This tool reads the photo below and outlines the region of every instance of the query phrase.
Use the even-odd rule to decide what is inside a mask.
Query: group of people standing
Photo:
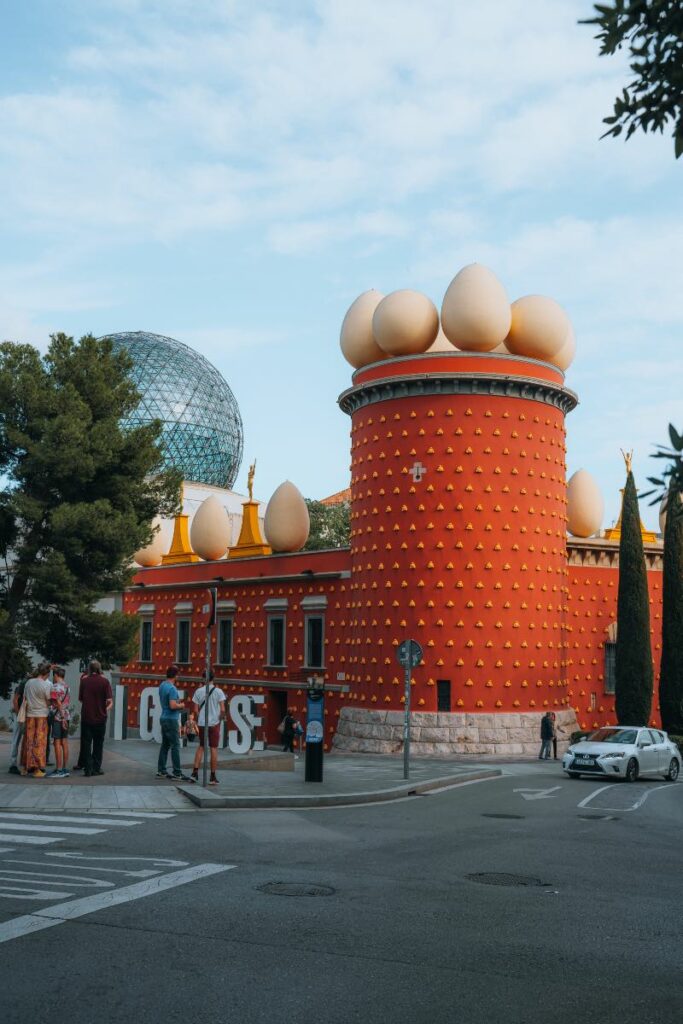
[[[172,665],[167,669],[165,678],[159,687],[161,742],[157,768],[157,778],[197,782],[202,758],[205,739],[205,729],[208,729],[208,745],[210,753],[210,774],[209,785],[218,785],[217,770],[218,750],[220,738],[220,724],[225,717],[225,695],[214,681],[214,673],[210,670],[208,682],[195,690],[189,710],[185,700],[181,699],[176,685],[178,670],[177,665]],[[194,758],[193,768],[190,776],[184,775],[180,761],[181,715],[187,711],[185,733],[188,739],[200,739]],[[169,751],[171,756],[172,774],[168,772],[167,766]]]
[[[65,671],[62,667],[44,662],[38,666],[33,677],[15,687],[12,699],[12,706],[15,716],[10,758],[9,772],[40,779],[45,777],[64,778],[69,777],[69,734],[72,712],[70,689],[65,680]],[[89,671],[80,677],[78,699],[81,704],[81,740],[78,761],[73,770],[84,770],[85,776],[102,775],[102,757],[108,712],[113,704],[111,685],[102,672],[100,663],[94,659],[89,665]],[[53,742],[56,766],[53,771],[46,773],[50,740]]]

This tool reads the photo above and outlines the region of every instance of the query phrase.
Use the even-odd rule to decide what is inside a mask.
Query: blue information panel
[[[324,703],[322,696],[316,699],[308,695],[307,702],[306,744],[320,743],[323,741],[324,733]]]

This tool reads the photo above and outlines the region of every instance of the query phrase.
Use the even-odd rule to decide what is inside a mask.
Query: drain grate
[[[256,888],[260,891],[272,895],[296,897],[312,897],[329,896],[334,894],[336,890],[332,887],[315,884],[291,882],[270,882]]]
[[[465,876],[468,880],[482,884],[490,885],[503,886],[534,887],[548,887],[553,883],[545,882],[536,877],[516,874],[491,872],[481,872],[469,874]]]
[[[497,819],[506,819],[523,820],[525,816],[516,814],[500,813],[482,813],[482,817]]]

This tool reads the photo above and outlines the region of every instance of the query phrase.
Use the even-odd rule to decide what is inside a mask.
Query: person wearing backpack
[[[225,696],[223,692],[214,682],[214,673],[210,670],[208,683],[198,689],[193,696],[199,730],[199,746],[195,753],[192,775],[193,781],[198,781],[198,775],[204,752],[205,735],[204,730],[208,726],[208,743],[210,751],[210,778],[209,785],[217,785],[218,781],[216,773],[219,741],[220,735],[220,722],[225,718]]]

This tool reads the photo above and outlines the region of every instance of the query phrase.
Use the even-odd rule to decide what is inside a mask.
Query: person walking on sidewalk
[[[64,778],[70,775],[67,764],[69,753],[68,737],[71,711],[70,706],[70,691],[68,686],[65,682],[65,669],[55,665],[52,672],[53,678],[51,692],[51,701],[54,708],[54,714],[52,720],[52,735],[55,754],[56,769],[48,774],[53,777]]]
[[[183,774],[180,759],[180,714],[186,703],[180,699],[176,684],[178,668],[173,664],[167,670],[165,679],[159,687],[159,698],[161,706],[160,722],[162,738],[158,761],[157,778],[172,778],[177,780],[190,781],[189,777]],[[173,769],[173,776],[168,775],[167,764],[169,750],[170,750]]]
[[[110,682],[102,675],[101,664],[96,659],[89,662],[89,673],[81,677],[78,697],[82,705],[81,726],[85,760],[85,776],[103,775],[102,765],[103,747],[106,731],[108,712],[114,704]]]
[[[214,673],[210,670],[208,684],[201,687],[196,691],[193,697],[199,729],[199,746],[195,753],[192,775],[193,781],[198,781],[198,772],[204,755],[205,730],[208,721],[208,743],[210,751],[210,778],[209,785],[217,785],[217,761],[220,732],[220,723],[224,716],[225,694],[214,682]]]
[[[291,708],[287,708],[286,714],[282,722],[283,728],[282,736],[283,742],[283,752],[294,752],[294,740],[296,729],[296,723]]]
[[[546,712],[541,720],[541,726],[540,730],[541,740],[541,746],[539,755],[539,759],[550,759],[550,748],[554,732],[554,728],[550,712]]]
[[[47,722],[50,703],[51,684],[49,680],[50,663],[42,663],[38,668],[36,676],[28,680],[24,689],[25,713],[25,729],[22,750],[22,766],[21,774],[32,774],[34,778],[41,778],[45,776],[47,729]]]
[[[15,717],[14,721],[11,744],[9,773],[19,775],[20,771],[18,766],[19,754],[24,733],[25,725],[25,711],[20,720],[20,709],[22,705],[25,685],[27,685],[25,680],[16,684],[12,696],[12,702],[11,706]]]

